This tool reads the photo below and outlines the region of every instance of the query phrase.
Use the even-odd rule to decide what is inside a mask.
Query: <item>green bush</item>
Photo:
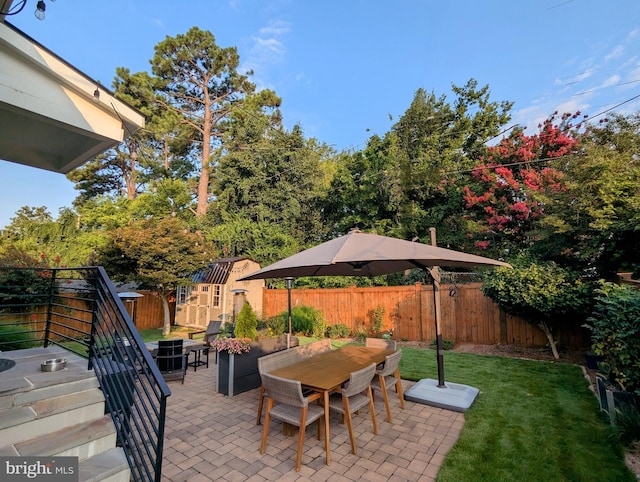
[[[369,336],[369,332],[366,326],[365,325],[361,325],[357,327],[355,331],[354,336],[358,341],[364,342],[367,337]]]
[[[340,324],[331,325],[327,327],[326,332],[326,336],[332,339],[341,338],[346,338],[350,336],[350,330],[348,326],[344,324],[338,323]]]
[[[383,319],[385,311],[385,308],[381,306],[377,306],[375,309],[371,310],[370,314],[372,321],[373,333],[377,334],[381,333],[383,326]]]
[[[631,446],[635,442],[640,441],[640,408],[637,400],[632,402],[622,403],[616,407],[616,425],[620,441],[626,446]]]
[[[450,340],[447,340],[443,339],[442,342],[442,346],[443,350],[449,350],[453,348],[454,346],[454,342]],[[430,343],[430,348],[435,349],[437,348],[437,339],[433,339]]]
[[[272,317],[266,320],[265,324],[267,329],[268,334],[271,336],[279,336],[288,331],[287,322],[288,317],[286,311],[283,316],[282,313],[278,315]]]
[[[610,372],[611,381],[618,383],[624,390],[632,392],[640,390],[640,334],[640,290],[636,289],[629,285],[620,285],[602,281],[600,287],[596,292],[594,311],[585,325],[592,333],[592,349],[594,353],[605,356],[603,363]]]
[[[322,313],[313,307],[307,306],[296,306],[292,308],[292,333],[305,336],[321,337],[325,337],[326,321]],[[288,332],[288,311],[285,311],[269,319],[266,323],[269,333],[275,336]]]
[[[245,301],[241,310],[237,317],[235,329],[235,334],[236,338],[248,338],[252,340],[255,340],[257,336],[257,323],[258,323],[256,315],[248,301]]]
[[[532,262],[526,257],[513,260],[513,270],[502,267],[487,271],[483,278],[482,292],[500,305],[507,313],[521,317],[528,322],[538,327],[545,333],[555,358],[559,358],[554,332],[559,327],[581,324],[591,309],[589,302],[591,298],[592,284],[581,279],[577,273],[549,262]]]
[[[10,351],[31,348],[36,345],[34,334],[30,332],[26,332],[29,328],[28,326],[24,326],[9,324],[0,324],[0,351]]]

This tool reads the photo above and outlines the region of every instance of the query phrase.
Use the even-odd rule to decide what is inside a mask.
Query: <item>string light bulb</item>
[[[45,15],[46,7],[44,0],[39,0],[37,3],[37,7],[34,13],[34,14],[39,20],[43,20],[45,19]]]

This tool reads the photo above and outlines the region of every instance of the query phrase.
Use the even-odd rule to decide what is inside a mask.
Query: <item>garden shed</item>
[[[178,286],[176,294],[176,302],[175,325],[197,327],[205,330],[210,321],[232,321],[235,314],[239,312],[244,301],[248,301],[258,316],[261,316],[264,280],[238,281],[239,278],[260,269],[260,264],[246,257],[229,257],[215,260],[207,268],[195,273],[192,277],[193,284],[186,286]]]

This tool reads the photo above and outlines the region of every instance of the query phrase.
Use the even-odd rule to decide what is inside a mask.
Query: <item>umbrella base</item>
[[[465,412],[470,408],[479,392],[479,389],[466,385],[447,382],[444,387],[438,387],[438,380],[430,379],[422,379],[405,391],[404,396],[406,400],[459,412]]]

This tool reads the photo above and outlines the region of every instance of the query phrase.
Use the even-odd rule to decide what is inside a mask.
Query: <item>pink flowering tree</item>
[[[466,216],[470,230],[469,236],[477,249],[494,251],[498,240],[502,248],[526,245],[536,239],[535,225],[544,216],[549,194],[563,190],[563,172],[557,166],[558,160],[575,152],[578,146],[577,133],[581,125],[573,123],[581,114],[564,114],[556,125],[556,113],[540,125],[540,133],[528,137],[522,130],[515,132],[508,138],[488,149],[488,155],[481,160],[472,173],[473,181],[463,188]]]

